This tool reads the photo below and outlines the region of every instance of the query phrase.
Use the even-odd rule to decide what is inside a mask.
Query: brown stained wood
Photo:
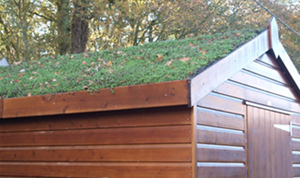
[[[258,61],[260,61],[271,66],[275,68],[280,69],[279,65],[278,64],[273,56],[267,53],[264,54],[258,58]]]
[[[300,142],[296,141],[293,141],[292,143],[292,147],[293,151],[300,151]]]
[[[249,165],[248,169],[250,170],[249,175],[250,178],[263,177],[281,178],[286,177],[291,177],[292,171],[292,155],[291,140],[288,132],[279,129],[274,127],[274,124],[281,124],[285,125],[289,123],[290,119],[288,116],[282,114],[269,111],[248,106],[248,120],[249,128],[248,126],[249,156]]]
[[[198,167],[198,178],[243,178],[247,177],[246,167],[235,167],[231,166],[229,167]]]
[[[208,130],[202,130],[198,129],[197,131],[197,135],[198,143],[209,144],[221,145],[238,146],[244,146],[245,144],[245,138],[243,134],[228,133],[224,132],[219,132]]]
[[[292,168],[293,172],[293,177],[299,177],[300,175],[300,167],[294,167]]]
[[[80,145],[99,145],[122,144],[133,144],[164,143],[191,143],[191,126],[164,126],[160,127],[150,127],[128,128],[104,129],[73,130],[59,131],[46,131],[15,133],[0,133],[0,144],[2,147],[15,146],[39,146]]]
[[[300,128],[292,128],[292,134],[294,138],[300,138]]]
[[[293,165],[294,164],[300,164],[300,154],[292,154]]]
[[[103,128],[126,127],[154,126],[175,125],[187,125],[191,124],[191,116],[190,114],[191,110],[186,106],[176,106],[174,107],[151,108],[145,109],[128,110],[120,111],[97,112],[91,113],[87,113],[73,114],[63,115],[49,116],[26,118],[6,119],[0,120],[0,132],[34,131],[66,130],[71,129],[84,129]]]
[[[256,62],[252,62],[252,63],[245,67],[243,68],[248,71],[267,78],[281,83],[289,86],[290,84],[290,82],[289,82],[281,71],[273,69],[263,65]]]
[[[0,165],[0,175],[13,176],[34,176],[57,177],[86,177],[84,178],[93,177],[102,178],[106,177],[113,178],[142,178],[176,178],[191,177],[191,163],[8,163],[2,162]]]
[[[231,80],[254,88],[261,90],[278,95],[289,98],[289,99],[298,100],[298,96],[297,95],[292,88],[280,85],[277,84],[263,79],[258,76],[253,75],[243,72],[239,72],[229,79]]]
[[[244,105],[240,102],[232,100],[219,96],[209,94],[200,100],[197,104],[197,106],[218,110],[231,113],[243,115],[245,111]]]
[[[221,60],[207,69],[203,72],[199,74],[195,77],[191,79],[191,103],[188,105],[192,106],[195,104],[219,85],[224,82],[233,75],[244,67],[269,50],[268,39],[268,31],[264,31],[252,40],[247,43],[243,45]]]
[[[244,150],[234,150],[218,149],[202,148],[198,148],[197,151],[197,161],[200,162],[233,162],[238,163],[247,161],[246,160],[246,155]]]
[[[281,66],[293,85],[300,99],[300,76],[297,69],[296,68],[286,51],[281,43],[279,43],[279,46],[280,52],[278,60],[280,60],[281,63],[280,67]]]
[[[284,110],[291,111],[298,113],[300,113],[300,103],[290,101],[275,97],[275,96],[268,95],[267,93],[260,92],[253,90],[249,89],[244,86],[234,84],[232,83],[226,82],[222,84],[219,87],[214,90],[217,94],[218,93],[231,96],[248,101],[249,101],[276,108]]]
[[[213,110],[207,110],[209,109],[204,110],[198,107],[197,110],[197,123],[200,125],[214,126],[216,127],[232,129],[239,130],[244,130],[245,126],[243,116],[239,115],[226,113],[224,112],[220,112]]]
[[[33,161],[46,162],[97,162],[95,161],[102,162],[189,162],[192,160],[191,145],[189,144],[171,144],[169,145],[133,145],[111,146],[76,146],[54,147],[36,147],[4,148],[0,148],[0,161],[13,162]]]
[[[159,107],[167,106],[186,105],[188,104],[188,97],[187,80],[182,80],[180,81],[165,82],[159,83],[120,87],[114,88],[114,93],[109,89],[103,89],[98,93],[91,94],[87,91],[83,91],[77,92],[56,94],[17,98],[4,99],[3,108],[4,106],[3,118],[7,118],[29,116],[37,116],[58,114],[103,111],[129,109]]]
[[[197,106],[194,105],[191,111],[192,121],[192,146],[191,144],[192,148],[192,178],[196,178],[198,174],[197,163],[198,152],[197,149],[197,116],[198,118]]]

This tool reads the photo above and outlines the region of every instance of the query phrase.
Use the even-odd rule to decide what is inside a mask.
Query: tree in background
[[[26,0],[5,0],[0,3],[0,8],[4,13],[0,15],[0,51],[1,55],[6,57],[12,62],[16,60],[38,60],[41,56],[62,55],[68,53],[80,53],[90,51],[90,52],[114,48],[138,45],[150,42],[161,41],[173,39],[180,39],[210,33],[224,32],[228,30],[254,28],[265,26],[272,16],[268,13],[252,0],[185,0],[181,1],[175,0],[104,0],[100,1],[94,0],[38,0],[34,1]],[[263,4],[298,32],[300,31],[300,16],[299,5],[292,5],[287,2],[276,0],[260,0]],[[300,54],[299,42],[300,38],[279,23],[281,40],[297,66]]]

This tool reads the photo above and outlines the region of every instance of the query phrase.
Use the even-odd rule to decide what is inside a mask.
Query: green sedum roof
[[[222,58],[242,44],[257,36],[258,29],[242,31],[233,31],[211,35],[205,35],[182,40],[173,40],[162,42],[149,43],[144,45],[117,49],[115,50],[105,50],[93,53],[68,55],[55,57],[43,58],[38,61],[24,62],[15,63],[8,67],[0,67],[0,97],[7,98],[59,93],[64,92],[88,90],[92,92],[105,88],[113,88],[118,86],[122,86],[179,80],[188,78],[212,62]]]

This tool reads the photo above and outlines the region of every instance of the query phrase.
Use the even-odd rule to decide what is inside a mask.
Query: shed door
[[[247,106],[248,120],[248,174],[250,178],[292,178],[292,143],[290,134],[289,129],[291,118],[289,115],[250,106]]]

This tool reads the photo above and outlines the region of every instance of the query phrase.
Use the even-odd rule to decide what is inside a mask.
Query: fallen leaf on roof
[[[164,65],[167,65],[169,68],[170,66],[173,62],[173,60],[169,61]]]
[[[159,54],[157,54],[157,57],[159,57],[155,60],[159,62],[160,61],[163,59],[163,56]]]
[[[85,61],[83,61],[82,64],[84,65],[88,62]]]
[[[110,61],[105,64],[107,66],[112,66],[112,62]]]
[[[90,57],[87,55],[89,54],[84,53],[83,57],[86,58]]]
[[[183,62],[190,61],[191,58],[189,57],[184,57],[186,58],[181,58],[180,61]]]
[[[195,46],[191,43],[189,43],[189,46],[193,47]]]

